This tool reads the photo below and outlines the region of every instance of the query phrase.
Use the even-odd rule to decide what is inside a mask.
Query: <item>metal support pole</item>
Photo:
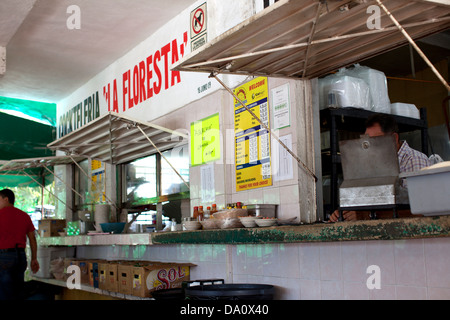
[[[305,55],[305,59],[303,73],[302,78],[305,78],[306,76],[307,67],[309,55],[310,50],[312,41],[315,31],[318,19],[319,19],[323,3],[321,2],[319,2],[316,14],[316,16],[313,22],[313,26],[312,26],[310,35],[308,39],[306,51]]]

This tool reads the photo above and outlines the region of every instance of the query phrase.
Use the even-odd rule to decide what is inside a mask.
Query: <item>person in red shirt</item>
[[[27,236],[28,237],[31,251],[31,257],[30,266],[33,273],[39,272],[39,264],[37,260],[37,244],[35,236],[35,229],[29,215],[18,208],[14,207],[15,197],[14,193],[8,189],[4,189],[0,191],[0,300],[12,300],[23,299],[24,273],[27,267],[27,261],[25,252]]]

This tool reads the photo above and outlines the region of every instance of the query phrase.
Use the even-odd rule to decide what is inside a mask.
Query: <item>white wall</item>
[[[435,238],[429,239],[379,241],[362,241],[249,245],[191,245],[187,244],[132,247],[124,246],[106,247],[78,247],[78,257],[88,259],[105,258],[113,260],[123,259],[134,260],[138,259],[171,262],[191,262],[198,266],[191,268],[191,280],[219,278],[224,279],[226,283],[247,283],[270,284],[277,287],[276,299],[294,300],[403,300],[450,299],[450,276],[448,269],[450,262],[450,238]],[[380,289],[368,289],[366,282],[373,273],[367,273],[367,268],[372,265],[380,266]]]
[[[85,107],[85,99],[98,95],[98,103],[101,116],[110,110],[126,114],[144,121],[150,121],[169,113],[220,88],[218,83],[208,78],[208,74],[187,72],[180,73],[179,77],[171,72],[170,68],[172,64],[191,52],[190,37],[190,12],[206,1],[197,2],[168,22],[148,38],[104,70],[86,83],[68,97],[57,103],[57,126],[60,127],[62,118],[81,103],[81,117],[82,121],[78,122],[72,119],[74,129],[87,123],[87,107]],[[254,14],[253,1],[245,0],[235,0],[225,1],[211,0],[206,2],[208,15],[207,26],[207,34],[209,41]],[[131,108],[129,103],[130,93],[143,86],[146,95],[135,104]],[[142,85],[133,86],[135,66],[139,79],[141,70],[145,76]],[[114,90],[116,85],[118,110],[113,110]],[[225,77],[225,81],[231,85],[240,77]],[[207,83],[211,84],[207,90],[203,91],[198,89]],[[128,71],[130,80],[124,78]],[[149,88],[154,89],[150,98]],[[109,92],[109,104],[107,96],[103,92]],[[160,83],[162,88],[157,92]],[[141,92],[136,90],[141,98]],[[61,130],[57,130],[59,135]]]

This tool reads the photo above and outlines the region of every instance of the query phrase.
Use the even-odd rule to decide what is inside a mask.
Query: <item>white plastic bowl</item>
[[[253,216],[248,216],[246,217],[239,217],[240,221],[244,226],[244,227],[251,228],[256,227],[257,225],[255,221],[259,219],[261,219],[261,217]]]
[[[277,219],[259,219],[254,222],[260,227],[268,227],[273,226],[277,224]]]

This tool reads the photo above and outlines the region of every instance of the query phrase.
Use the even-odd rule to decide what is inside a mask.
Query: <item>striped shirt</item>
[[[431,163],[426,155],[410,147],[406,141],[403,142],[398,152],[398,156],[399,166],[400,172],[410,172],[417,171],[423,168],[431,165]]]

